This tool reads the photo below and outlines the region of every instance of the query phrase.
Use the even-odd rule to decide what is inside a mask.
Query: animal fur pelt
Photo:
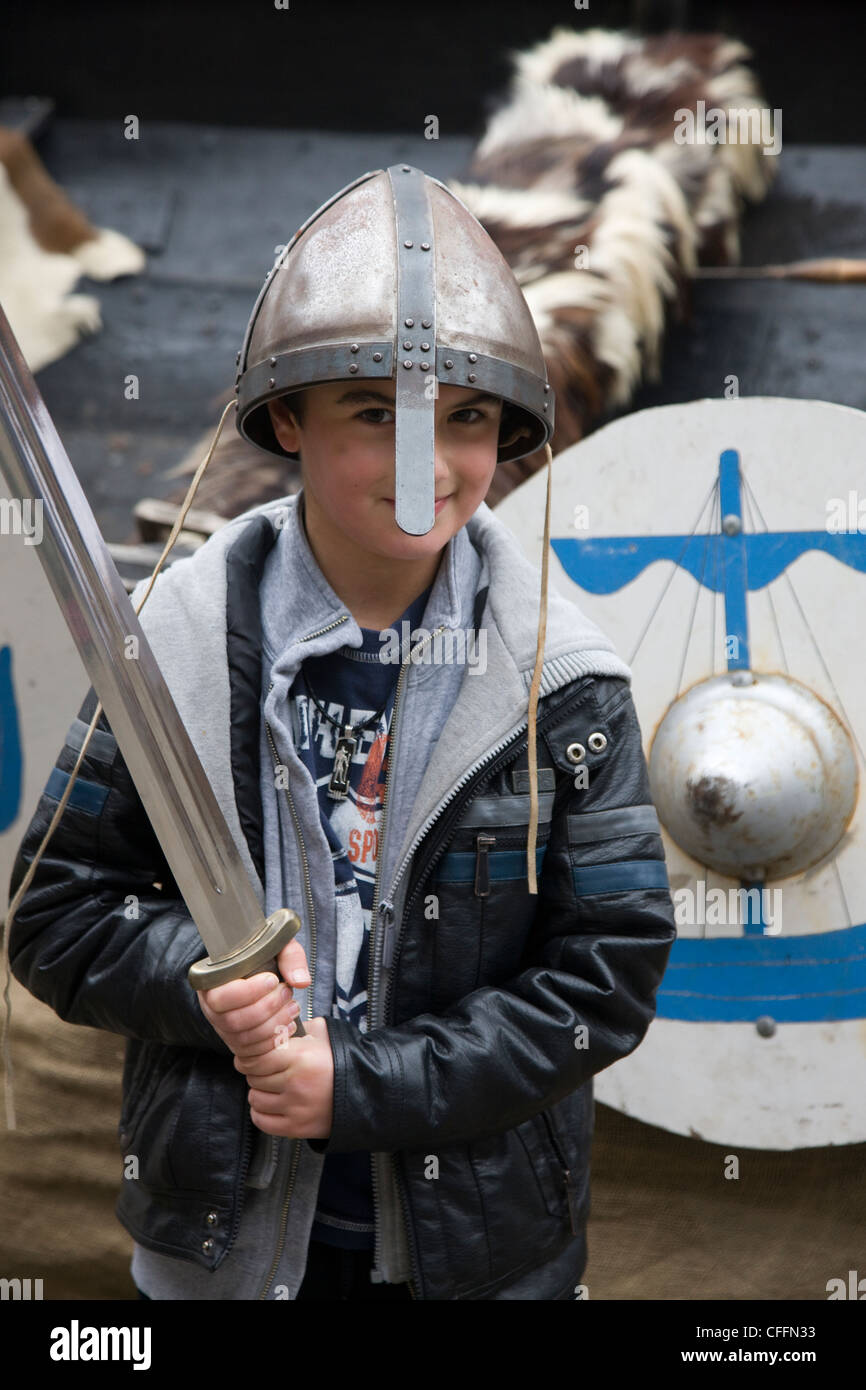
[[[689,280],[699,264],[733,264],[739,259],[739,224],[744,198],[762,199],[775,175],[778,161],[759,143],[679,143],[675,136],[678,112],[717,109],[727,112],[765,107],[744,44],[724,36],[670,33],[657,37],[640,37],[596,29],[581,34],[562,27],[530,51],[514,54],[515,72],[508,100],[492,117],[464,178],[448,184],[484,225],[509,262],[533,312],[556,396],[554,454],[584,436],[603,411],[627,405],[641,378],[657,380],[668,312],[681,316],[687,307]],[[487,501],[492,505],[543,464],[542,454],[499,467]]]
[[[83,273],[98,281],[141,272],[145,265],[144,252],[127,237],[110,229],[94,227],[49,175],[30,141],[18,131],[0,126],[0,300],[27,363],[33,372],[63,356],[86,333],[95,333],[101,326],[100,305],[92,295],[69,293]]]
[[[492,116],[463,178],[448,180],[449,186],[481,221],[512,266],[535,318],[556,396],[554,454],[583,437],[605,410],[627,405],[641,378],[657,381],[666,322],[687,311],[690,280],[699,265],[730,265],[739,260],[739,226],[744,200],[764,197],[778,166],[761,143],[678,143],[674,136],[678,111],[765,109],[746,46],[726,36],[672,33],[650,38],[596,29],[581,33],[561,27],[532,49],[512,54],[515,70],[509,96]],[[264,490],[252,500],[243,472],[262,465],[263,454],[250,445],[239,451],[225,432],[202,483],[200,504],[227,516],[298,486],[297,468],[288,461],[260,479]],[[486,500],[492,506],[545,462],[541,451],[527,458],[498,466]],[[182,469],[191,473],[208,446],[212,431],[200,440]]]

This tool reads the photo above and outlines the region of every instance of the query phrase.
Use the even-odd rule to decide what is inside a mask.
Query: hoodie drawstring
[[[546,632],[548,591],[548,563],[553,453],[549,444],[544,444],[547,463],[547,482],[545,518],[541,572],[541,587],[536,658],[529,699],[528,736],[528,758],[530,778],[530,820],[527,847],[527,866],[528,892],[533,895],[537,895],[536,850],[538,819],[538,787],[536,729],[538,694],[541,680]]]

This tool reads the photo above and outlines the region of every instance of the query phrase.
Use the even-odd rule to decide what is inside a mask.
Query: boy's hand
[[[326,1138],[330,1135],[333,1116],[334,1063],[326,1022],[322,1016],[305,1021],[306,1036],[299,1038],[291,1037],[295,1027],[293,1020],[288,1026],[276,1025],[269,1051],[252,1056],[236,1055],[235,1067],[246,1075],[250,1084],[249,1101],[253,1123],[266,1134],[290,1138]]]
[[[200,1007],[213,1028],[235,1054],[235,1067],[247,1076],[251,1085],[249,1096],[252,1122],[265,1133],[290,1138],[327,1138],[332,1126],[334,1062],[324,1017],[305,1020],[306,1037],[293,1038],[300,1009],[289,986],[267,971],[205,991],[197,991]],[[295,939],[280,951],[277,962],[282,975],[299,988],[309,987],[311,980],[302,946]]]
[[[300,1011],[290,986],[307,987],[311,981],[304,950],[296,938],[280,951],[277,961],[283,980],[278,980],[271,972],[263,972],[206,991],[196,991],[202,1011],[214,1029],[236,1055],[252,1056],[272,1050],[276,1028],[288,1026]]]

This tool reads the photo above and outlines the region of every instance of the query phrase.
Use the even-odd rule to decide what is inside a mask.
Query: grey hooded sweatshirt
[[[222,527],[190,558],[176,563],[160,576],[140,618],[266,914],[288,905],[302,918],[301,941],[311,967],[312,987],[295,993],[304,1017],[329,1016],[334,995],[337,925],[333,865],[314,782],[294,747],[287,695],[303,660],[362,644],[361,628],[320,570],[305,534],[299,494],[257,506]],[[489,586],[481,633],[468,661],[422,661],[437,649],[421,637],[403,664],[390,731],[388,791],[383,812],[371,951],[374,985],[367,1028],[380,1027],[388,972],[375,905],[389,904],[399,925],[414,852],[427,829],[475,770],[527,724],[529,693],[536,656],[541,572],[527,560],[513,534],[483,502],[445,547],[421,625],[430,634],[442,626],[456,636],[450,651],[463,651],[457,635],[471,636],[477,592]],[[139,1288],[154,1299],[295,1299],[302,1280],[324,1156],[312,1141],[279,1139],[258,1132],[236,1242],[215,1272],[135,1245],[131,1272]],[[263,645],[260,785],[263,811],[265,883],[260,883],[237,813],[230,757],[230,692],[227,659],[227,553],[246,525],[262,514],[269,518],[277,537],[265,561],[260,586]],[[550,589],[540,697],[588,674],[632,678],[607,636],[572,602]],[[375,1263],[378,1277],[394,1283],[410,1278],[408,1250],[390,1154],[373,1154],[377,1196]],[[286,779],[298,821],[295,826],[284,787]],[[147,585],[143,580],[131,597],[135,604]],[[278,789],[275,763],[285,769]]]

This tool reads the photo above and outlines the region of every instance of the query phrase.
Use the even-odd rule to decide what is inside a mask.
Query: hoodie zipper
[[[406,671],[413,655],[446,629],[441,625],[412,648],[402,662],[396,688],[389,729],[389,746],[381,812],[381,833],[377,857],[377,866],[371,915],[371,931],[368,949],[367,1027],[372,1022],[375,980],[375,926],[378,915],[382,917],[384,930],[382,950],[383,967],[388,965],[393,944],[392,928],[394,913],[390,900],[380,905],[381,872],[384,856],[385,837],[387,832],[388,790],[395,742],[393,738],[397,725],[397,713]],[[373,1265],[378,1269],[381,1259],[381,1230],[377,1215],[380,1200],[375,1165],[371,1155],[371,1182],[373,1197],[375,1235],[374,1240]],[[408,1282],[411,1297],[417,1300],[420,1283],[418,1265],[410,1238],[410,1259],[412,1274]],[[382,905],[385,913],[379,912]]]
[[[301,856],[310,921],[310,953],[309,966],[311,983],[308,990],[307,1009],[307,1020],[312,1019],[317,944],[315,910],[308,861],[301,831],[300,823],[290,789],[288,785],[284,788],[292,816]],[[265,1300],[281,1259],[286,1237],[288,1214],[299,1162],[301,1139],[294,1139],[291,1164],[280,1222],[280,1234],[273,1261],[264,1286],[257,1297],[257,1301]],[[309,641],[348,620],[348,614],[343,616],[306,637],[302,641]],[[275,771],[280,765],[273,735],[269,724],[265,721],[267,735],[272,752]],[[274,681],[270,682],[268,693],[273,689]]]

